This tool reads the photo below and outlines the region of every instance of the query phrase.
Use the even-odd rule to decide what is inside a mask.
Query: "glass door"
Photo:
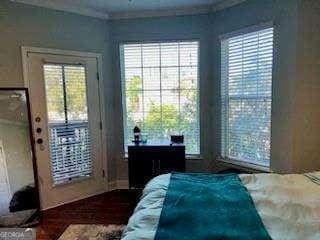
[[[99,82],[97,78],[97,72],[98,66],[96,58],[88,57],[75,57],[62,55],[31,53],[28,56],[28,81],[30,92],[31,108],[36,141],[36,150],[39,172],[41,198],[42,208],[47,208],[100,193],[105,190],[104,173],[102,161],[101,136],[101,119],[99,94]]]

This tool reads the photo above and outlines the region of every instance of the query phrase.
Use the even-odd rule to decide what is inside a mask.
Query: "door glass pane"
[[[92,164],[90,150],[90,137],[88,125],[88,117],[85,67],[77,65],[44,64],[44,75],[46,90],[46,97],[48,118],[50,149],[51,168],[53,179],[55,185],[72,181],[77,179],[91,176],[92,172]]]

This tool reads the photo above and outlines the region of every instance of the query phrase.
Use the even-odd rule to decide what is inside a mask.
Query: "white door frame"
[[[106,106],[104,97],[104,93],[102,67],[102,55],[98,53],[85,52],[64,50],[56,49],[43,48],[23,46],[21,48],[22,59],[23,73],[24,86],[29,89],[29,82],[27,78],[28,74],[28,69],[27,58],[29,53],[50,54],[54,55],[71,56],[80,57],[95,58],[97,61],[97,65],[98,67],[97,72],[99,79],[99,94],[100,110],[102,126],[101,136],[102,150],[102,164],[104,171],[104,186],[105,191],[109,191],[108,184],[108,171],[107,166],[108,168],[107,157],[107,140],[106,121],[105,106]]]

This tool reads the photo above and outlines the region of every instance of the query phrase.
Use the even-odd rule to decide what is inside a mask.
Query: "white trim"
[[[175,16],[190,15],[205,14],[218,11],[237,5],[246,1],[248,0],[224,0],[212,5],[202,6],[196,6],[194,7],[165,10],[154,10],[136,11],[132,11],[113,13],[109,13],[109,19],[128,19],[135,18],[156,17]]]
[[[108,19],[108,15],[106,12],[100,11],[88,7],[84,7],[76,6],[75,4],[61,3],[56,2],[58,1],[46,0],[40,0],[42,1],[36,0],[11,0],[11,2],[15,2],[30,5],[57,10],[73,13],[85,16],[93,17],[103,19]]]
[[[209,13],[213,10],[211,10],[211,6],[200,6],[202,7],[184,8],[179,9],[161,10],[155,10],[135,11],[119,12],[109,13],[109,18],[112,19],[123,19],[142,18],[159,17],[172,16],[191,15],[204,14]]]
[[[109,191],[116,190],[117,188],[117,181],[110,181],[108,184]]]
[[[99,91],[100,111],[100,118],[102,126],[101,132],[102,152],[102,165],[104,173],[104,179],[105,189],[107,192],[108,188],[108,172],[107,151],[107,128],[106,121],[107,123],[106,116],[106,104],[103,83],[104,85],[102,66],[102,56],[100,53],[97,57],[97,64],[98,70],[97,68],[99,80]]]
[[[230,166],[231,165],[236,168],[243,169],[255,170],[265,172],[272,172],[272,170],[268,167],[257,165],[236,160],[226,159],[219,157],[215,160],[219,163],[225,164]]]
[[[211,10],[211,12],[214,12],[222,10],[239,4],[244,2],[248,0],[224,0],[212,5]]]
[[[127,151],[124,138],[126,135],[126,130],[125,126],[127,122],[127,111],[125,90],[126,90],[125,82],[124,49],[124,45],[140,45],[152,43],[158,44],[169,43],[197,43],[197,65],[191,65],[197,67],[197,89],[195,90],[197,94],[197,113],[199,133],[199,153],[185,153],[189,156],[197,156],[199,160],[201,156],[202,150],[202,139],[200,103],[201,99],[200,82],[200,39],[184,39],[180,40],[161,40],[141,41],[137,41],[121,42],[119,45],[120,73],[121,79],[121,95],[122,105],[121,103],[122,111],[122,146],[123,144],[122,151],[123,159],[127,162]],[[153,91],[160,91],[160,96],[162,91],[161,84],[161,64],[159,65],[160,71],[160,89],[156,89]],[[173,67],[179,68],[185,67],[185,66],[179,64]],[[180,91],[186,90],[190,89],[183,89],[179,88]],[[197,158],[189,158],[195,160]],[[138,68],[144,68],[142,66]]]
[[[106,191],[102,190],[104,191],[100,191],[96,193],[85,195],[87,196],[83,196],[79,198],[75,198],[62,203],[59,203],[49,207],[45,208],[41,208],[41,211],[49,210],[50,209],[65,205],[66,204],[74,202],[85,199],[101,194],[108,192]]]
[[[105,175],[104,180],[105,191],[109,190],[108,185],[108,172],[107,165],[108,167],[107,160],[108,162],[107,155],[107,142],[106,119],[106,114],[105,109],[106,105],[104,97],[104,89],[103,85],[104,81],[103,79],[102,62],[102,55],[99,53],[85,52],[65,50],[57,49],[41,48],[35,47],[21,46],[23,73],[24,86],[28,88],[29,86],[27,77],[28,75],[28,63],[27,59],[29,53],[50,54],[55,55],[70,56],[92,58],[96,58],[97,62],[99,81],[99,94],[100,110],[102,126],[101,134],[102,154],[102,164]]]
[[[117,189],[129,189],[129,184],[128,180],[117,180]]]
[[[28,47],[23,47],[22,45],[21,50],[22,65],[23,77],[23,83],[25,87],[29,89],[29,82],[27,81],[28,71],[28,62],[27,60],[29,49]]]
[[[86,52],[75,51],[67,50],[56,49],[44,48],[37,47],[21,46],[22,64],[23,70],[23,74],[24,86],[28,88],[29,87],[27,79],[28,73],[27,58],[29,53],[49,54],[56,55],[70,56],[81,57],[96,58],[98,61],[98,65],[101,66],[101,62],[99,65],[99,61],[102,61],[102,55],[98,53]],[[101,74],[99,70],[99,75],[101,81],[102,79],[102,72]]]
[[[30,53],[51,54],[56,55],[71,56],[82,57],[97,58],[101,58],[102,55],[100,53],[86,52],[77,51],[69,50],[56,49],[46,48],[35,47],[25,46],[21,46],[22,52],[27,54]]]
[[[220,41],[237,36],[253,32],[262,30],[267,28],[271,28],[275,26],[274,25],[273,21],[268,21],[270,22],[259,23],[261,24],[252,25],[248,27],[242,28],[228,33],[220,35],[219,37]]]
[[[124,46],[125,44],[120,43],[119,46],[119,57],[120,63],[119,61],[120,71],[120,77],[121,87],[120,91],[121,97],[121,116],[122,120],[121,133],[121,139],[122,145],[121,150],[123,151],[120,153],[125,155],[127,151],[127,149],[125,145],[125,136],[127,136],[127,132],[126,134],[127,129],[123,126],[126,126],[127,122],[127,113],[126,98],[126,94],[123,93],[126,91],[125,81],[124,60]]]
[[[129,184],[128,180],[115,180],[117,181],[113,181],[109,182],[109,191],[120,189],[129,189]]]
[[[154,10],[129,11],[115,12],[110,11],[108,12],[107,8],[106,11],[101,11],[88,7],[75,6],[75,4],[65,3],[57,3],[56,1],[48,0],[11,0],[11,2],[16,2],[35,6],[58,10],[66,12],[69,12],[81,15],[98,18],[105,19],[128,19],[135,18],[156,17],[175,16],[204,14],[218,11],[237,5],[248,0],[224,0],[212,5],[198,6],[183,8],[172,9]]]
[[[116,181],[112,181],[108,183],[108,189],[107,191],[103,191],[93,194],[89,194],[80,198],[76,198],[63,203],[60,203],[50,207],[41,209],[42,211],[54,208],[60,206],[77,201],[95,196],[101,194],[109,192],[114,190],[123,189],[129,189],[129,185],[128,180],[118,180]]]

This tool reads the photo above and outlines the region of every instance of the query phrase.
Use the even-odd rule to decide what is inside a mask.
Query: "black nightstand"
[[[172,145],[168,142],[152,142],[154,143],[142,144],[137,145],[133,144],[128,146],[128,156],[129,178],[129,188],[143,188],[149,180],[158,175],[174,171],[181,172],[185,172],[186,165],[185,162],[185,146],[181,144],[174,144]]]

